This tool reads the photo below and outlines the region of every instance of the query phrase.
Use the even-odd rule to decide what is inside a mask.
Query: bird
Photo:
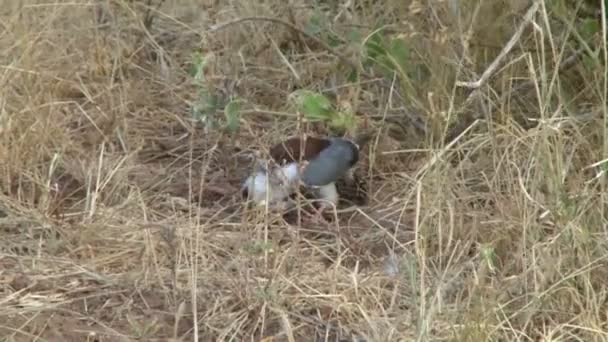
[[[347,175],[352,168],[359,160],[359,146],[350,140],[342,138],[329,138],[329,145],[320,152],[316,157],[309,161],[306,161],[302,168],[301,179],[302,183],[307,187],[313,189],[317,198],[321,200],[314,221],[319,221],[323,214],[323,211],[329,207],[337,207],[339,199],[339,195],[336,186],[336,181]]]
[[[273,160],[281,165],[286,165],[293,163],[297,163],[301,161],[308,161],[315,157],[323,150],[329,146],[331,142],[330,139],[313,136],[305,136],[301,137],[292,137],[274,145],[269,151],[269,154]]]
[[[309,160],[320,153],[325,148],[329,145],[329,140],[316,137],[305,137],[301,139],[297,137],[292,137],[276,144],[270,148],[269,153],[270,159],[258,159],[254,168],[253,174],[249,175],[243,183],[241,189],[243,197],[252,199],[257,205],[264,205],[268,199],[268,204],[274,206],[283,202],[295,191],[299,182],[302,162]]]
[[[302,179],[304,183],[310,186],[320,186],[334,182],[339,178],[345,175],[359,160],[359,146],[350,140],[342,138],[329,138],[329,145],[318,153],[318,155],[306,163],[305,167],[303,168]]]
[[[363,134],[354,140],[337,137],[330,137],[326,138],[313,136],[295,137],[289,138],[276,144],[269,149],[270,160],[263,161],[270,166],[264,167],[258,164],[253,174],[247,177],[242,186],[242,193],[244,197],[251,198],[256,204],[264,204],[268,198],[269,205],[277,205],[284,202],[302,185],[311,190],[320,202],[315,221],[322,217],[323,211],[329,206],[334,206],[338,204],[339,197],[335,182],[342,177],[351,176],[350,171],[359,159],[359,152],[361,145],[367,142],[371,136],[367,134]]]

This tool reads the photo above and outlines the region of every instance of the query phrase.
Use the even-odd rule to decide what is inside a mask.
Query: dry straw
[[[0,331],[1,341],[603,341],[608,340],[606,204],[606,47],[604,2],[524,1],[384,1],[287,2],[277,1],[118,1],[11,1],[0,9]],[[339,213],[329,226],[313,226],[302,216],[299,224],[264,208],[248,208],[237,192],[254,156],[286,136],[330,133],[326,125],[308,123],[289,104],[290,94],[299,89],[325,93],[339,109],[355,112],[360,126],[375,132],[356,171],[367,191],[367,203]],[[205,126],[190,113],[206,90],[220,101],[241,100],[236,132]],[[205,57],[204,83],[195,83],[190,72],[195,54]],[[364,58],[372,42],[390,52],[370,62]],[[380,64],[400,67],[382,74]]]

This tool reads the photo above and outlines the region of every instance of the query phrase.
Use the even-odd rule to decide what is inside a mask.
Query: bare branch
[[[495,71],[500,65],[502,61],[520,39],[526,26],[531,22],[539,7],[539,2],[535,1],[530,7],[524,17],[523,21],[509,41],[504,47],[499,54],[477,81],[471,82],[457,81],[455,86],[476,89],[482,86],[493,75]]]

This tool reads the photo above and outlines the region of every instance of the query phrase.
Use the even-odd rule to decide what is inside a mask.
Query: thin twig
[[[209,32],[216,32],[230,26],[249,21],[263,21],[276,23],[285,26],[299,34],[313,41],[329,53],[335,56],[343,63],[359,71],[363,75],[367,77],[373,77],[360,68],[357,63],[330,46],[322,40],[312,34],[309,33],[288,22],[278,18],[268,17],[253,16],[251,17],[245,17],[239,18],[226,22],[214,25],[209,28]]]
[[[469,82],[457,81],[455,86],[475,89],[479,88],[486,83],[487,80],[492,76],[503,60],[519,40],[528,24],[531,22],[539,7],[539,2],[535,1],[530,7],[524,17],[523,21],[509,41],[494,60],[477,81]]]
[[[287,27],[297,33],[299,37],[305,37],[316,43],[327,52],[335,56],[343,63],[355,69],[363,77],[370,79],[378,79],[375,76],[365,71],[359,64],[330,46],[322,40],[315,36],[282,19],[270,17],[251,16],[239,18],[219,24],[213,25],[209,28],[209,32],[216,32],[224,29],[230,26],[249,21],[265,21],[280,24]],[[417,129],[426,134],[427,131],[422,119],[418,116],[406,111],[406,115],[411,121]],[[402,95],[398,92],[394,94],[404,103],[406,102]],[[390,90],[391,86],[387,85],[381,78],[380,84]]]
[[[580,59],[584,52],[584,48],[580,48],[562,60],[558,67],[559,73],[569,69],[577,63]],[[526,91],[535,84],[532,80],[527,80],[514,87],[508,94],[518,93],[524,91]]]
[[[151,28],[155,15],[152,14],[152,2],[153,1],[149,0],[146,5],[146,12],[144,18],[144,26],[148,31]],[[165,1],[166,0],[160,0],[158,4],[156,6],[155,11],[158,11],[162,5]]]

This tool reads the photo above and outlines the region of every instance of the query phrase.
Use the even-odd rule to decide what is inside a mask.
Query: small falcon
[[[248,177],[243,184],[242,191],[243,196],[251,198],[256,204],[262,204],[268,201],[273,206],[285,202],[290,195],[294,193],[301,184],[306,188],[311,189],[315,195],[321,202],[318,215],[322,215],[323,210],[328,207],[337,205],[339,198],[335,183],[339,179],[345,176],[352,177],[350,173],[353,166],[358,162],[360,146],[366,143],[371,136],[367,133],[358,137],[355,142],[344,138],[332,138],[306,137],[302,139],[295,137],[281,142],[272,147],[269,152],[271,159],[267,164],[274,164],[267,167],[257,166],[253,174]]]

